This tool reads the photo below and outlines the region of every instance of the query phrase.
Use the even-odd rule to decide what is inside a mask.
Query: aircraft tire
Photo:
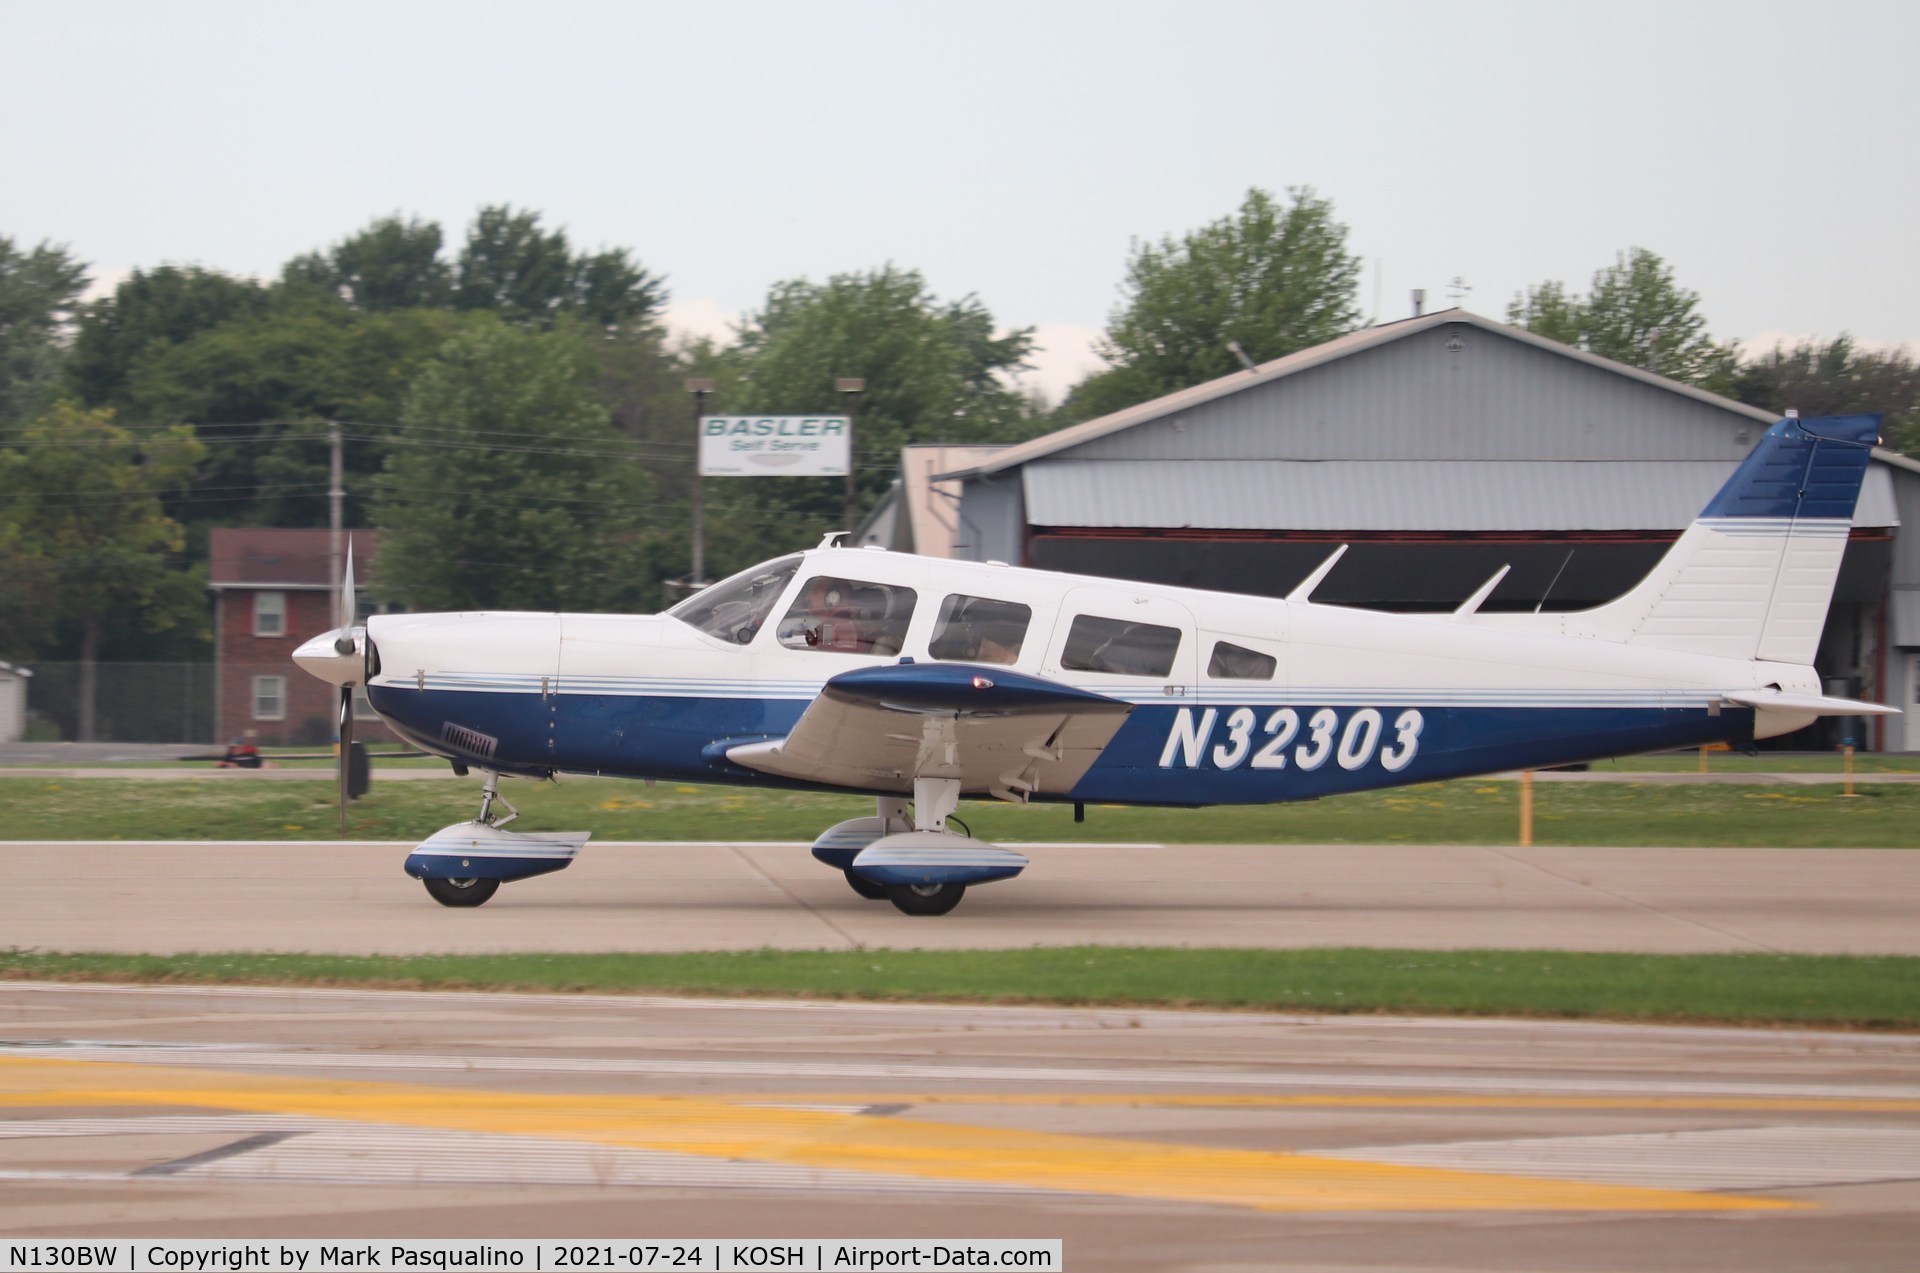
[[[498,889],[500,881],[496,879],[462,879],[426,878],[422,881],[430,896],[445,907],[468,908],[480,906],[490,899]]]
[[[859,875],[851,869],[845,869],[843,873],[852,889],[861,897],[868,900],[881,900],[889,897],[888,886],[876,883]]]
[[[956,908],[966,891],[965,884],[941,884],[937,885],[897,885],[887,887],[887,896],[897,910],[911,916],[937,916],[946,914]]]

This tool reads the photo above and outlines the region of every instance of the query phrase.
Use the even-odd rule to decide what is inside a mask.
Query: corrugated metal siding
[[[1916,529],[1897,537],[1894,545],[1891,572],[1891,587],[1898,589],[1920,589],[1920,474],[1889,465],[1875,465],[1874,468],[1887,470],[1892,488],[1892,496],[1904,526]]]
[[[1893,646],[1908,648],[1920,648],[1920,589],[1897,589],[1890,594],[1890,641]]]
[[[956,559],[975,561],[997,560],[1016,564],[1022,559],[1024,534],[1027,520],[1023,505],[1022,484],[1016,471],[966,481],[963,485],[953,555]]]
[[[1679,530],[1691,522],[1733,471],[1733,461],[1594,462],[1416,461],[1093,461],[1056,459],[1023,466],[1028,520],[1036,526],[1345,531],[1506,531]],[[1879,527],[1899,524],[1887,468],[1877,464],[1869,469],[1854,524]]]
[[[1058,453],[1057,459],[1542,460],[1739,460],[1750,450],[1761,430],[1754,419],[1470,325],[1455,322],[1284,377]]]

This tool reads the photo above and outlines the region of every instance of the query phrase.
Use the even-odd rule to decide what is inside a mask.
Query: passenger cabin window
[[[929,653],[932,658],[1002,664],[1013,664],[1020,654],[1032,615],[1031,607],[1019,603],[956,594],[945,597],[929,647]]]
[[[1074,618],[1061,659],[1063,669],[1133,676],[1164,677],[1171,673],[1182,636],[1177,628],[1084,615]]]
[[[1215,644],[1207,671],[1208,677],[1221,679],[1270,680],[1275,674],[1277,661],[1274,657],[1221,640]]]
[[[666,612],[712,637],[742,645],[749,643],[764,624],[781,594],[801,564],[801,556],[795,555],[758,565],[704,589]]]
[[[885,656],[899,653],[917,600],[914,589],[821,575],[808,581],[778,627],[779,643],[787,648]]]

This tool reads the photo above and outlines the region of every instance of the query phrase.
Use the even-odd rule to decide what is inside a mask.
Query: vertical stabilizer
[[[1597,637],[1731,658],[1758,659],[1806,665],[1813,661],[1852,523],[1855,505],[1878,432],[1878,415],[1788,419],[1776,423],[1649,575],[1619,600],[1569,618],[1569,627]]]

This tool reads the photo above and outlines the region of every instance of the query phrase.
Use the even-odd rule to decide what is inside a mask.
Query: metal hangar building
[[[919,548],[956,557],[1237,592],[1284,595],[1341,543],[1351,548],[1314,594],[1314,601],[1401,611],[1453,609],[1504,564],[1512,569],[1482,608],[1572,610],[1609,601],[1637,582],[1709,500],[1774,419],[1769,413],[1456,309],[1376,327],[1024,443],[962,456],[944,473],[910,462],[892,509],[868,521],[865,538],[912,548],[909,510],[951,528],[945,543]],[[1822,747],[1849,733],[1865,746],[1920,750],[1920,462],[1877,449],[1861,495],[1817,663],[1831,692],[1905,706],[1909,715],[1873,722],[1838,722],[1797,742]]]

